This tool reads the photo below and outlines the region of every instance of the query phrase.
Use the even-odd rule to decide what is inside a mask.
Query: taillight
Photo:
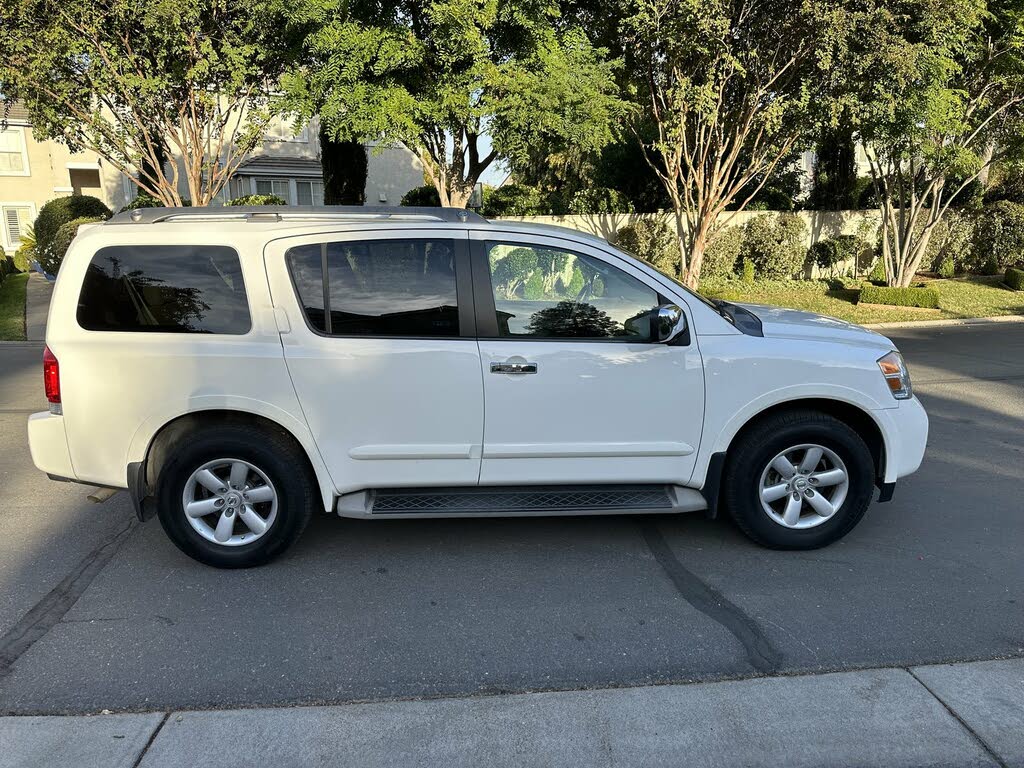
[[[62,414],[59,366],[59,362],[47,345],[44,349],[43,358],[43,366],[45,393],[49,404],[50,413]]]

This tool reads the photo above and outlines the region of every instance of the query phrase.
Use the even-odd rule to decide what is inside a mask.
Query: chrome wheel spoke
[[[246,491],[246,499],[249,504],[268,502],[273,500],[275,496],[274,490],[269,486],[260,486]]]
[[[831,502],[819,493],[811,491],[806,498],[808,503],[821,518],[829,518],[835,513],[835,509]]]
[[[802,508],[802,497],[798,494],[790,494],[783,517],[784,525],[791,526],[795,526],[799,520]]]
[[[834,486],[847,480],[847,476],[844,470],[836,468],[812,474],[811,479],[812,484],[818,487],[823,487]]]
[[[192,501],[185,506],[185,512],[191,518],[196,518],[205,516],[217,512],[223,505],[223,501],[218,497],[194,501]]]
[[[817,467],[821,460],[823,453],[823,449],[818,446],[812,446],[807,448],[799,467],[800,472],[806,474],[811,472]]]
[[[230,474],[230,486],[235,489],[241,489],[245,487],[246,482],[249,472],[249,467],[243,462],[239,462],[232,463]]]
[[[214,533],[214,537],[217,542],[224,543],[228,541],[231,537],[233,532],[235,516],[230,512],[223,512],[219,519]]]
[[[774,459],[771,465],[784,479],[788,480],[796,474],[796,469],[792,463],[786,458],[785,454],[781,454]]]
[[[762,500],[767,503],[771,503],[783,498],[789,494],[789,487],[787,482],[774,485],[762,488],[761,495]]]
[[[259,535],[265,532],[267,528],[267,524],[258,514],[251,505],[246,504],[239,510],[239,516],[243,522],[253,534]]]
[[[223,481],[209,469],[202,469],[194,475],[194,479],[201,485],[212,493],[220,493],[226,490],[224,481]]]

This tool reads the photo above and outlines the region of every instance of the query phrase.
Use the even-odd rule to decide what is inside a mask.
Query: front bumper
[[[73,480],[77,479],[70,456],[63,417],[46,412],[30,414],[28,422],[28,436],[31,455],[36,467],[49,475]]]
[[[928,416],[917,397],[908,400],[900,401],[898,407],[873,412],[882,431],[886,451],[883,483],[891,483],[916,471],[921,465],[925,452],[928,434]]]

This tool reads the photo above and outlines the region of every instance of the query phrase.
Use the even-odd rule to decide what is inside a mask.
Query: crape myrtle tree
[[[141,191],[169,206],[181,205],[186,195],[179,193],[180,174],[192,205],[206,205],[213,199],[260,140],[272,115],[269,106],[278,76],[290,65],[302,34],[300,25],[290,25],[286,34],[279,0],[95,0],[89,3],[60,0],[6,0],[0,7],[0,93],[5,102],[22,101],[28,110],[34,136],[64,142],[72,151],[90,149],[137,183]]]
[[[869,162],[874,189],[882,211],[882,258],[889,284],[908,287],[926,253],[931,234],[957,196],[998,161],[1020,157],[1024,134],[1024,3],[1019,0],[961,0],[943,3],[930,0],[861,0],[843,81],[837,84],[848,89],[843,106],[852,114]]]
[[[680,250],[680,277],[690,288],[698,286],[705,252],[728,221],[718,219],[727,209],[742,211],[770,179],[778,165],[815,132],[816,117],[826,102],[821,73],[833,65],[834,49],[841,43],[844,12],[829,0],[823,2],[775,0],[626,0],[622,30],[633,49],[628,61],[639,105],[656,127],[656,138],[646,144],[647,156],[671,202]]]
[[[625,107],[616,94],[613,63],[579,31],[561,23],[558,4],[549,0],[390,0],[379,2],[335,0],[305,0],[290,7],[298,24],[314,23],[316,30],[306,38],[303,64],[283,79],[284,106],[304,119],[317,115],[334,139],[371,139],[407,147],[421,161],[426,180],[436,188],[442,205],[464,207],[479,177],[496,161],[523,162],[538,142],[562,151],[598,149],[611,139],[613,125]]]

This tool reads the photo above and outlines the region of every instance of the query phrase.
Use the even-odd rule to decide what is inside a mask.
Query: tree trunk
[[[688,264],[683,283],[692,290],[696,291],[698,287],[705,253],[712,240],[712,231],[717,217],[704,211],[695,221],[689,234],[689,245]]]

